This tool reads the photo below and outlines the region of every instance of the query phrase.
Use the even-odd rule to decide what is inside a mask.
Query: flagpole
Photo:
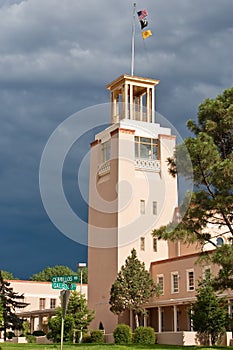
[[[132,50],[131,67],[131,76],[135,75],[134,74],[134,63],[135,47],[135,24],[136,8],[136,3],[134,3],[133,15],[132,32]]]

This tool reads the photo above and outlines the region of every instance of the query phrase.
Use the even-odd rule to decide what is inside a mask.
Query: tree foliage
[[[135,322],[137,327],[139,325],[138,320],[138,315],[146,313],[145,312],[143,305],[148,302],[150,298],[157,292],[158,293],[159,289],[151,278],[149,272],[145,268],[145,264],[137,259],[136,249],[133,249],[130,256],[126,259],[125,264],[121,269],[118,274],[116,280],[111,288],[110,297],[110,310],[115,314],[119,314],[126,310],[132,310],[135,314]]]
[[[94,312],[87,307],[87,303],[84,295],[72,290],[69,300],[66,315],[64,321],[64,341],[71,341],[75,338],[75,334],[79,334],[83,330],[87,330],[88,326],[94,317]],[[57,308],[56,316],[50,319],[49,324],[50,333],[49,337],[56,341],[56,342],[60,341],[61,324],[61,320],[62,316],[61,307]]]
[[[199,107],[197,124],[191,120],[187,123],[189,130],[194,133],[194,137],[190,137],[186,138],[183,144],[177,146],[174,153],[174,157],[168,159],[169,169],[171,175],[182,174],[186,179],[193,180],[195,187],[195,191],[187,194],[179,209],[180,215],[180,223],[174,222],[168,225],[153,231],[153,235],[159,238],[174,240],[180,239],[184,242],[192,243],[197,240],[203,245],[208,242],[212,244],[217,248],[216,242],[216,238],[222,235],[228,235],[230,244],[229,249],[233,255],[233,248],[232,244],[233,236],[233,127],[233,88],[229,88],[214,99],[206,99]],[[221,262],[218,256],[215,260]],[[211,233],[209,230],[210,224],[212,228]]]
[[[28,304],[22,301],[23,297],[23,294],[21,295],[13,291],[13,288],[10,287],[10,283],[4,280],[1,273],[1,269],[0,272],[0,301],[2,309],[2,316],[3,320],[2,325],[0,328],[0,330],[3,330],[4,334],[4,340],[6,340],[6,335],[7,329],[11,328],[12,329],[22,329],[22,324],[23,322],[15,313],[16,308],[23,308],[27,306]]]
[[[73,270],[66,266],[57,265],[53,267],[47,267],[43,270],[40,272],[36,274],[33,274],[30,278],[30,280],[35,281],[51,281],[53,276],[73,275],[78,275]]]
[[[5,280],[12,280],[16,279],[11,272],[6,271],[2,270],[1,269],[2,278]]]
[[[219,341],[223,332],[225,332],[228,321],[227,308],[227,302],[225,298],[222,298],[216,295],[212,286],[211,276],[208,272],[204,278],[199,283],[199,287],[197,291],[196,302],[192,306],[191,318],[193,323],[194,330],[198,332],[200,339],[205,342],[205,344],[209,345],[209,338],[211,338],[211,344],[214,345]]]

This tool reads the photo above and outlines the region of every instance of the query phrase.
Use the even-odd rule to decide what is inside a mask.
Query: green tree
[[[1,269],[2,276],[4,280],[12,280],[16,279],[11,272],[6,271],[2,270]]]
[[[187,179],[192,179],[195,186],[195,191],[188,193],[179,209],[181,219],[179,224],[175,223],[171,223],[167,226],[162,227],[153,231],[153,235],[159,238],[174,240],[180,239],[186,242],[191,242],[198,241],[203,245],[208,242],[212,244],[217,248],[216,253],[221,254],[222,250],[217,253],[218,247],[215,239],[224,234],[228,234],[230,238],[229,253],[233,255],[233,190],[233,88],[229,88],[214,99],[206,99],[199,107],[197,124],[193,121],[189,120],[187,124],[190,131],[194,132],[194,137],[189,137],[185,139],[184,144],[176,146],[174,157],[168,159],[169,169],[171,175],[181,174]],[[208,233],[208,224],[214,225],[216,229]],[[212,258],[221,263],[221,259],[215,257],[215,253]],[[227,279],[225,285],[229,285]]]
[[[64,340],[71,341],[75,339],[77,334],[81,331],[86,330],[88,326],[94,317],[94,311],[88,309],[86,300],[84,295],[72,290],[69,300],[66,315],[64,321]],[[54,341],[60,341],[61,323],[61,318],[62,314],[61,311],[61,307],[57,308],[56,316],[50,319],[49,323],[49,327],[51,331],[50,336]]]
[[[84,268],[79,268],[77,274],[79,276],[79,280],[81,280],[81,270],[82,272],[82,282],[83,284],[87,284],[88,282],[88,268],[86,267],[82,267]]]
[[[33,274],[30,278],[30,280],[35,281],[51,281],[53,276],[73,275],[78,275],[73,270],[66,266],[63,266],[57,265],[53,267],[47,267],[43,270],[40,272],[36,274]]]
[[[134,312],[135,318],[135,323],[137,328],[139,325],[139,315],[145,314],[145,310],[143,307],[155,293],[159,294],[159,289],[151,278],[149,272],[145,268],[145,264],[138,260],[136,251],[137,250],[133,249],[130,256],[126,259],[124,267],[122,266],[113,285],[112,284],[110,295],[110,300],[109,302],[111,306],[110,309],[114,314],[120,314],[126,310],[130,310]]]
[[[226,330],[227,322],[228,324],[227,306],[227,302],[225,298],[222,298],[216,295],[212,286],[211,276],[208,272],[205,277],[199,282],[199,286],[197,290],[197,294],[196,301],[192,306],[191,317],[193,324],[194,330],[198,332],[200,339],[205,342],[205,344],[209,345],[209,340],[211,337],[211,344],[214,345],[219,341],[222,335]]]
[[[12,328],[13,330],[16,329],[22,329],[22,326],[23,320],[16,316],[15,311],[16,308],[23,308],[30,304],[20,301],[23,299],[23,295],[24,294],[20,295],[12,290],[14,289],[10,287],[10,283],[4,280],[1,273],[1,269],[0,271],[0,301],[2,309],[2,314],[3,320],[2,325],[0,328],[0,330],[3,330],[4,334],[4,340],[6,340],[6,335],[7,329]]]

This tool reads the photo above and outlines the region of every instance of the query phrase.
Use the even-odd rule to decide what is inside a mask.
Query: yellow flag
[[[151,30],[145,30],[147,31],[143,31],[142,34],[143,39],[145,39],[151,36],[152,34]]]

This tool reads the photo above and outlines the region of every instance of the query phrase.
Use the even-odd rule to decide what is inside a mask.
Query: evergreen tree
[[[180,207],[180,214],[181,220],[179,224],[172,223],[165,227],[153,231],[153,235],[159,238],[174,240],[180,239],[184,242],[191,242],[198,241],[203,245],[208,242],[214,245],[217,253],[218,247],[216,243],[216,239],[223,234],[228,234],[230,239],[228,251],[233,257],[233,144],[233,88],[229,88],[214,99],[207,99],[199,106],[198,119],[197,124],[193,121],[188,121],[188,128],[194,133],[194,137],[189,137],[185,139],[184,144],[177,146],[173,158],[168,159],[170,173],[174,176],[178,173],[182,175],[187,179],[192,179],[195,186],[195,192],[188,193]],[[220,254],[214,261],[221,263]],[[212,229],[212,233],[208,232],[208,228],[211,223]],[[222,250],[218,250],[221,255]]]
[[[227,307],[227,302],[225,298],[221,298],[215,294],[212,284],[211,277],[209,273],[207,273],[204,279],[199,282],[199,287],[197,291],[196,302],[192,306],[191,318],[193,323],[194,330],[198,332],[200,339],[205,342],[205,344],[209,345],[209,340],[211,337],[211,344],[214,345],[220,340],[222,334],[226,331],[226,327],[228,322]]]
[[[133,249],[130,256],[126,259],[124,267],[122,266],[113,285],[112,284],[110,295],[110,310],[115,314],[120,314],[126,310],[130,310],[134,312],[135,318],[135,322],[137,328],[139,325],[139,316],[145,313],[143,306],[155,293],[159,293],[159,289],[151,278],[149,272],[145,268],[145,264],[137,259],[136,249]]]
[[[2,308],[2,314],[3,320],[2,325],[0,329],[4,331],[4,340],[6,340],[6,335],[7,329],[11,328],[12,329],[22,329],[22,326],[23,320],[16,316],[15,312],[16,308],[23,308],[30,304],[20,301],[23,299],[23,295],[24,294],[20,295],[12,290],[14,289],[10,287],[10,283],[4,280],[2,276],[1,269],[0,271],[0,301]]]
[[[69,300],[66,315],[64,321],[64,341],[74,341],[76,337],[81,331],[86,330],[88,326],[94,317],[94,312],[87,307],[87,303],[84,295],[72,290]],[[57,342],[60,341],[61,323],[62,313],[60,307],[58,307],[56,313],[55,317],[51,318],[49,322],[49,326],[50,332],[49,337]]]

